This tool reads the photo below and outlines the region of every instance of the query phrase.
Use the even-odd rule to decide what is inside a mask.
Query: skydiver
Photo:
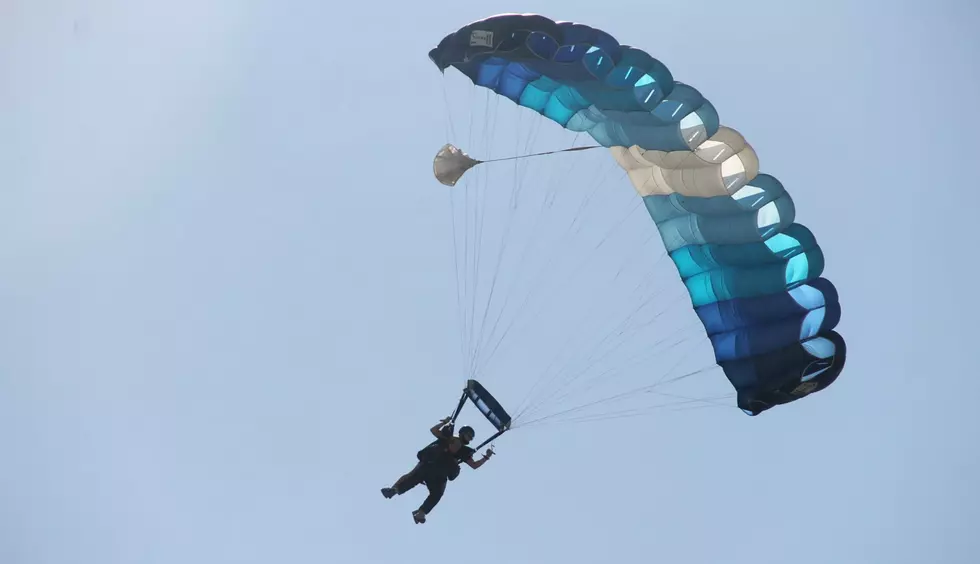
[[[474,449],[466,445],[476,436],[474,430],[468,426],[461,428],[458,436],[454,437],[452,431],[451,418],[447,417],[429,430],[436,439],[417,453],[419,461],[411,471],[401,477],[390,487],[382,488],[381,492],[386,499],[405,493],[420,483],[425,483],[429,494],[418,509],[412,513],[415,523],[424,523],[427,515],[441,499],[449,480],[453,480],[459,475],[459,462],[466,462],[473,470],[481,467],[493,454],[492,448],[487,450],[483,458],[477,461],[473,460]]]

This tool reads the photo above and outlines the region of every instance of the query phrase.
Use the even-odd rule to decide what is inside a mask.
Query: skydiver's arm
[[[488,449],[482,458],[475,462],[471,456],[466,462],[472,469],[477,469],[487,462],[487,461],[493,454],[492,450]]]
[[[445,436],[441,432],[442,427],[444,427],[451,419],[451,417],[446,417],[430,429],[430,433],[437,438],[442,438]]]

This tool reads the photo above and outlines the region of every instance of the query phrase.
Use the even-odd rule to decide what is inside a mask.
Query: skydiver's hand
[[[440,423],[444,425],[450,422],[452,418],[451,415],[450,417],[446,417],[441,420]]]
[[[484,455],[484,458],[488,459],[495,454],[492,448],[486,451]]]

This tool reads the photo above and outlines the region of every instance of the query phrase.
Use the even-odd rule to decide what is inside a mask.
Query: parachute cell
[[[752,416],[828,387],[845,367],[846,347],[843,338],[833,330],[841,317],[838,293],[830,282],[822,277],[825,256],[812,233],[796,221],[796,210],[790,195],[775,177],[760,172],[758,155],[738,131],[721,125],[716,109],[695,88],[675,81],[666,66],[644,51],[624,45],[602,30],[576,23],[555,21],[536,14],[504,14],[477,21],[449,34],[428,55],[441,72],[454,67],[474,83],[535,112],[569,130],[588,133],[600,145],[609,148],[615,161],[624,169],[653,220],[714,348],[715,359],[736,391],[738,406]],[[479,162],[448,145],[438,155],[433,169],[439,181],[451,186],[470,168]],[[490,421],[495,411],[481,409]],[[479,406],[480,394],[469,397]]]

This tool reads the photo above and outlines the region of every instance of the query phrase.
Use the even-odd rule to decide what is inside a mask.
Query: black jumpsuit
[[[448,452],[448,439],[437,439],[418,453],[419,463],[407,474],[402,477],[393,485],[399,495],[422,483],[426,484],[429,493],[418,510],[428,515],[444,494],[450,473],[458,469],[459,462],[468,460],[472,455],[474,451],[469,447],[464,446],[454,455]]]

